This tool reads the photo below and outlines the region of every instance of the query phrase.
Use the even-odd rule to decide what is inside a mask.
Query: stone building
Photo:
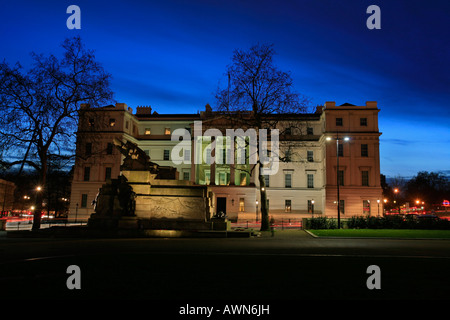
[[[210,186],[214,193],[213,210],[225,212],[230,220],[254,220],[260,218],[259,180],[249,161],[249,146],[242,148],[244,162],[238,163],[239,151],[233,149],[228,138],[221,139],[214,151],[210,150],[211,140],[205,136],[205,129],[216,128],[223,132],[230,127],[207,106],[204,111],[193,114],[160,114],[150,107],[137,107],[135,114],[126,104],[119,103],[101,108],[91,108],[87,105],[81,105],[79,126],[77,137],[77,155],[72,186],[70,209],[70,218],[87,219],[93,212],[92,203],[105,180],[119,176],[123,155],[114,147],[113,139],[135,143],[150,156],[151,161],[163,166],[175,166],[180,180],[189,180],[197,184]],[[344,105],[336,106],[334,102],[327,102],[313,113],[295,115],[279,121],[279,126],[294,124],[290,130],[283,129],[279,137],[279,155],[282,159],[275,174],[265,176],[265,180],[270,214],[279,218],[296,219],[313,215],[335,217],[339,198],[341,217],[346,218],[355,215],[375,215],[382,212],[382,191],[380,184],[378,110],[376,102],[367,102],[365,106]],[[185,146],[178,155],[180,139],[172,137],[183,128],[188,140],[182,140]],[[212,155],[217,159],[212,164],[208,159]],[[230,164],[230,158],[234,158],[234,164]]]

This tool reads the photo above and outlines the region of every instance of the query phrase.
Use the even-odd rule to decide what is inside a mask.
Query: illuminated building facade
[[[211,140],[203,135],[207,128],[218,128],[224,133],[228,123],[216,115],[207,104],[204,111],[194,114],[159,114],[150,107],[137,107],[135,114],[126,104],[118,103],[104,108],[91,108],[87,105],[81,105],[79,126],[77,137],[77,154],[72,185],[70,219],[87,219],[93,211],[92,202],[107,179],[118,177],[123,157],[113,144],[114,138],[135,143],[150,156],[151,161],[163,166],[176,166],[179,180],[189,180],[196,184],[209,184],[215,194],[213,203],[215,212],[224,212],[230,220],[254,220],[260,218],[259,180],[249,161],[249,150],[243,147],[243,160],[239,165],[237,159],[242,154],[236,149],[234,153],[234,164],[230,164],[231,143],[228,138],[221,139],[221,149],[210,150]],[[341,218],[365,214],[378,215],[378,200],[383,199],[380,184],[378,110],[376,102],[367,102],[365,106],[342,105],[337,107],[334,102],[328,102],[313,113],[293,115],[288,119],[280,119],[279,154],[281,160],[277,173],[265,176],[265,180],[270,214],[276,218],[296,219],[313,215],[335,217],[337,213],[337,181],[339,180],[339,198],[341,206]],[[181,141],[171,138],[176,129],[186,129],[190,139],[190,147],[182,151],[180,164],[174,161],[172,151]],[[339,141],[339,161],[336,152],[336,137],[349,137],[348,141]],[[202,131],[195,130],[195,123],[202,125]],[[297,124],[286,130],[286,123]],[[217,161],[207,161],[212,154]],[[379,213],[383,212],[380,200]]]

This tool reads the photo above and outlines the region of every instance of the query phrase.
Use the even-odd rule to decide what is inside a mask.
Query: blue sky
[[[296,90],[311,98],[314,105],[323,105],[325,101],[347,102],[357,105],[364,105],[366,101],[377,101],[380,109],[379,117],[381,165],[381,173],[390,176],[411,176],[422,170],[450,172],[450,105],[450,1],[311,0],[299,1],[194,0],[188,1],[28,1],[17,0],[0,4],[0,58],[12,63],[19,61],[27,68],[30,61],[29,53],[59,53],[62,40],[79,34],[88,48],[95,50],[97,59],[113,77],[112,87],[117,101],[126,103],[133,108],[140,105],[150,105],[160,113],[184,113],[201,111],[207,103],[214,104],[213,95],[218,85],[225,82],[224,72],[235,48],[246,49],[256,43],[274,43],[276,52],[275,61],[280,69],[291,72]],[[381,30],[369,30],[366,26],[367,6],[377,4],[381,10]],[[70,30],[66,27],[67,7],[74,4],[81,8],[81,30]]]

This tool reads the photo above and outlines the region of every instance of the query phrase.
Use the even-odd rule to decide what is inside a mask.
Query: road
[[[348,239],[316,239],[301,230],[291,230],[277,233],[275,237],[265,234],[261,237],[212,239],[164,239],[158,238],[136,239],[21,239],[0,237],[0,288],[11,296],[55,297],[61,299],[144,299],[165,301],[218,300],[267,301],[330,300],[417,299],[450,300],[450,240]],[[81,289],[69,290],[65,282],[69,277],[67,267],[74,264],[80,268]],[[368,289],[366,282],[370,275],[366,269],[373,264],[380,268],[381,289]]]

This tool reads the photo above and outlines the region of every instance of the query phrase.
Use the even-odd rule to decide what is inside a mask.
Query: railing
[[[87,220],[80,220],[60,218],[47,219],[43,218],[41,222],[40,228],[48,228],[54,226],[79,226],[87,224]],[[5,231],[22,230],[31,230],[33,225],[33,219],[7,219]]]
[[[301,229],[302,227],[302,220],[300,219],[295,219],[283,218],[275,221],[274,225],[275,229],[279,230],[290,229]],[[260,220],[256,221],[256,219],[253,220],[247,219],[243,220],[239,220],[236,222],[231,222],[231,228],[234,229],[250,229],[259,230],[261,226],[261,222]]]

